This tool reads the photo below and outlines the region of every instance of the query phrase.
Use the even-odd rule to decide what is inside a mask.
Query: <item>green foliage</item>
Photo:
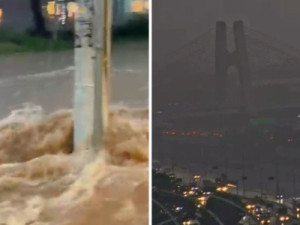
[[[152,173],[153,179],[153,187],[154,185],[157,189],[166,190],[172,191],[172,190],[176,189],[177,185],[180,184],[180,179],[170,177],[168,174],[155,171],[154,169]]]
[[[73,49],[74,46],[73,35],[72,31],[62,31],[58,33],[58,37],[56,40],[50,37],[45,37],[36,35],[32,32],[28,31],[20,33],[9,29],[0,29],[0,55],[12,54],[13,53],[31,52],[54,51],[59,51]],[[148,31],[148,25],[146,20],[133,20],[123,27],[115,30],[113,36],[113,40],[114,44],[123,44],[128,42],[137,41],[143,41],[147,45]]]
[[[123,26],[114,28],[113,33],[113,39],[116,40],[129,39],[127,38],[134,39],[141,39],[148,38],[149,31],[148,26],[148,15],[141,15],[137,14],[125,25]]]
[[[57,51],[69,49],[73,49],[73,41],[71,40],[60,39],[56,40],[50,38],[46,38],[38,36],[32,35],[28,32],[18,33],[8,29],[2,29],[0,32],[0,54],[18,53],[25,52],[29,52],[52,51]]]

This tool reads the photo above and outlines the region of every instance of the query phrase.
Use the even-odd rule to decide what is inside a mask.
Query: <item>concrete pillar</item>
[[[110,85],[111,61],[111,38],[112,16],[113,0],[94,0],[95,8],[95,26],[94,30],[96,31],[94,36],[95,38],[95,48],[96,52],[95,71],[95,89],[94,108],[95,120],[94,127],[93,144],[95,149],[98,150],[103,148],[103,145],[109,120],[109,115]]]
[[[239,73],[240,85],[243,104],[243,110],[247,113],[254,113],[254,109],[252,89],[252,83],[250,75],[250,71],[248,57],[244,27],[243,22],[241,21],[235,21],[234,24],[234,31],[236,51],[235,54],[235,65],[237,66]]]
[[[74,96],[74,116],[73,114],[74,122],[74,143],[75,151],[82,150],[88,150],[92,149],[92,140],[94,119],[94,99],[95,85],[94,80],[95,70],[94,66],[95,60],[95,52],[93,46],[92,36],[93,32],[93,0],[76,0],[79,6],[79,10],[76,16],[75,27],[75,73]]]
[[[112,0],[78,0],[79,10],[76,16],[75,27],[75,74],[74,97],[74,143],[75,151],[84,150],[97,150],[102,149],[103,140],[108,122],[109,104],[109,85],[110,63],[111,16],[112,6]]]
[[[215,59],[216,81],[216,90],[218,97],[220,100],[224,100],[226,98],[227,94],[227,84],[226,86],[227,78],[227,71],[229,64],[229,54],[227,50],[227,34],[226,23],[222,21],[216,23],[216,37],[215,42],[216,40],[215,47]]]
[[[227,71],[230,66],[234,66],[237,67],[239,74],[240,86],[242,101],[241,109],[243,113],[251,114],[255,113],[254,99],[253,97],[252,88],[249,65],[244,26],[242,21],[235,21],[233,27],[234,31],[235,45],[235,51],[230,53],[227,48],[227,42],[226,23],[222,21],[216,23],[216,40],[215,59],[216,81],[216,92],[219,100],[224,101],[227,96]]]

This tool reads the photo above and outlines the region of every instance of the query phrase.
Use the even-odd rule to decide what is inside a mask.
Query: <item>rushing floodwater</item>
[[[73,152],[73,131],[72,110],[58,110],[62,108],[72,108],[73,90],[74,56],[72,51],[13,55],[0,58],[0,93],[1,97],[0,106],[0,160],[0,225],[136,225],[148,225],[148,112],[147,108],[148,90],[148,73],[147,42],[143,43],[132,43],[115,46],[113,51],[112,88],[112,106],[113,110],[110,117],[110,125],[105,149],[96,155],[92,152]],[[31,102],[22,106],[24,102]]]
[[[48,116],[37,110],[36,115],[28,120],[28,107],[23,113],[13,114],[9,117],[1,121],[0,134],[0,224],[11,225],[96,225],[100,224],[111,225],[121,224],[126,225],[142,225],[147,224],[148,218],[148,109],[136,110],[122,109],[112,112],[110,118],[110,125],[105,150],[96,155],[86,152],[71,153],[73,149],[72,142],[73,127],[71,111],[61,111]]]

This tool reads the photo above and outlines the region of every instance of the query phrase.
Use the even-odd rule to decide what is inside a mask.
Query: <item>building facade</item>
[[[27,29],[32,26],[32,13],[30,7],[30,0],[10,0],[8,1],[0,1],[0,23],[1,27],[6,27],[18,31],[22,31]],[[76,10],[77,8],[76,1],[72,0],[42,0],[42,6],[44,15],[47,21],[51,23],[55,23],[55,27],[59,24],[65,27],[72,27]],[[129,21],[136,18],[136,15],[148,15],[149,0],[114,0],[113,13],[113,26],[120,26],[124,25]],[[51,30],[52,28],[53,30],[54,24],[48,24]]]

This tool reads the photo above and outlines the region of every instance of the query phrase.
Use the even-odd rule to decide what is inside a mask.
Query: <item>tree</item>
[[[49,32],[46,29],[45,20],[42,13],[42,5],[41,0],[30,0],[30,4],[33,15],[34,28],[33,33],[39,35],[44,36],[48,36]]]

